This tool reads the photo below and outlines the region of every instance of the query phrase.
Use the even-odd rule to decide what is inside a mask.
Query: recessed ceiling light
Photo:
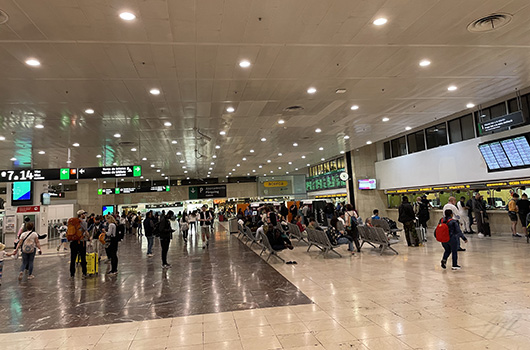
[[[144,176],[139,177],[142,179],[144,179]]]
[[[283,168],[280,166],[277,168],[280,170]]]
[[[295,171],[298,171],[300,169],[296,168],[295,167]]]
[[[343,88],[338,89],[336,90],[336,94],[342,94],[346,93],[347,90]]]
[[[116,166],[119,165],[115,162],[114,161],[113,166]]]
[[[279,155],[280,157],[284,155],[282,153],[278,153],[278,157]]]
[[[389,21],[385,18],[379,18],[373,21],[374,26],[375,25],[380,26],[385,24]]]
[[[286,122],[282,119],[280,119],[279,121],[278,119],[278,124],[283,124]]]
[[[116,138],[120,138],[121,136],[121,134],[117,133],[116,132],[113,136]]]
[[[247,176],[250,176],[250,173],[247,173]]]
[[[267,163],[271,163],[271,160],[267,160]]]
[[[319,150],[322,151],[325,149],[323,147],[319,147]]]
[[[226,111],[229,113],[233,113],[235,110],[235,108],[233,107],[228,107],[227,109],[226,107]]]
[[[252,172],[256,172],[255,168],[254,170],[253,168]]]
[[[5,141],[6,138],[4,136],[0,136],[0,141]]]
[[[320,133],[322,130],[319,128],[315,129],[316,134],[317,133]]]
[[[372,141],[367,141],[366,144],[368,145],[372,144]]]
[[[324,161],[325,159],[326,158],[321,158],[321,161]]]
[[[457,90],[457,87],[453,85],[450,86],[446,89],[449,91],[453,91]]]
[[[292,162],[290,161],[287,163],[290,165],[292,165]]]
[[[212,162],[211,161],[210,165],[214,165],[216,163]]]
[[[172,140],[171,144],[172,143],[173,144],[177,144],[178,143],[177,140]]]
[[[129,21],[133,20],[137,17],[135,15],[129,12],[123,12],[119,14],[119,17],[124,20]]]
[[[212,168],[211,166],[209,169],[210,171],[214,169]]]
[[[35,124],[35,128],[40,129],[44,128],[45,127],[41,124],[37,124],[36,126]]]
[[[475,107],[475,104],[471,103],[469,103],[465,106],[468,108],[472,108]]]
[[[408,126],[404,129],[407,131],[411,130],[412,128]]]
[[[161,170],[159,169],[157,169],[156,172],[161,172]]]
[[[154,88],[149,91],[150,93],[150,94],[154,95],[158,95],[160,94],[160,90],[155,88]]]
[[[188,173],[187,169],[186,171],[185,169],[184,173]]]
[[[25,62],[27,65],[32,66],[40,66],[40,62],[36,59],[32,58],[31,59],[27,59]]]
[[[240,167],[240,166],[239,162],[236,166],[239,167]]]
[[[420,66],[425,67],[430,65],[432,63],[428,60],[424,59],[425,60],[421,60],[419,63]]]
[[[311,87],[307,89],[307,93],[312,94],[316,93],[317,92],[316,88],[312,87]]]
[[[311,165],[308,163],[305,165],[309,167]]]
[[[236,171],[234,167],[232,170],[232,171]]]
[[[184,166],[182,166],[182,169],[186,169],[187,168],[184,164]]]
[[[185,178],[188,180],[191,178],[189,177]]]
[[[261,142],[264,142],[268,140],[265,138],[261,138]]]
[[[165,174],[163,173],[160,175],[163,177],[165,177]],[[123,179],[122,180],[123,182]]]
[[[208,174],[207,177],[210,177],[210,174]]]
[[[252,149],[251,148],[250,153],[254,153],[254,150]]]
[[[220,131],[220,133],[219,134],[223,136],[226,135],[226,131]]]
[[[216,149],[220,149],[221,147],[218,145],[215,146]]]
[[[185,161],[184,160],[180,160],[179,163],[185,163]]]
[[[307,157],[304,155],[300,157],[303,159],[305,159]]]
[[[215,155],[213,155],[212,158],[214,158],[214,159],[218,157]]]
[[[148,158],[144,157],[143,156],[142,161],[146,161],[147,159]]]
[[[78,143],[74,143],[73,145],[74,147],[78,147],[81,145]]]
[[[180,156],[182,153],[180,152],[176,152],[176,155]]]
[[[257,167],[261,168],[264,166],[260,165]]]
[[[131,148],[132,153],[133,152],[136,152],[138,150],[135,148]]]
[[[383,117],[385,118],[382,118],[383,123],[384,122],[388,122],[390,119],[387,117]]]
[[[146,181],[149,181],[149,179],[146,179]],[[95,180],[95,179],[94,178],[94,180]]]
[[[286,174],[289,174],[288,170],[287,172],[286,170]]]
[[[99,158],[103,157],[99,154],[95,157]]]
[[[77,180],[75,181],[76,185],[79,181]]]
[[[166,175],[165,179],[167,180],[168,178]]]
[[[85,112],[87,114],[94,114],[95,111],[93,109],[89,108],[90,109],[86,109]]]
[[[296,147],[299,145],[297,143],[293,143],[293,146]]]
[[[344,154],[346,152],[344,151],[340,151],[340,154]]]
[[[10,160],[12,161],[16,161],[18,159],[14,157],[13,156]]]
[[[170,122],[164,122],[164,126],[168,127],[172,125],[172,123]]]
[[[151,164],[150,167],[153,168],[156,166],[153,164]]]
[[[347,140],[351,137],[349,135],[345,135],[344,138],[346,140]]]
[[[358,110],[359,108],[359,106],[357,105],[353,105],[349,108],[352,110]]]
[[[245,161],[247,160],[246,157],[243,157],[242,160]]]
[[[270,173],[273,173],[273,170],[271,170]]]
[[[250,66],[252,64],[247,60],[242,60],[241,62],[240,60],[239,66],[243,68],[246,68]]]
[[[38,153],[42,155],[45,154],[45,151],[39,151]]]

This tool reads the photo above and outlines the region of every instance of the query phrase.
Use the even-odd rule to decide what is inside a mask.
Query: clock
[[[347,181],[349,178],[349,176],[347,172],[344,172],[340,173],[340,179],[343,181]]]

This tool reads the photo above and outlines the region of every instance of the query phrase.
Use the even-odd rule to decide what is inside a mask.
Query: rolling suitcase
[[[420,243],[427,242],[427,240],[426,229],[422,226],[419,224],[419,220],[416,220],[416,233],[419,239]]]
[[[99,271],[98,254],[96,253],[87,253],[86,255],[87,269],[87,274],[92,275],[97,275]]]
[[[491,231],[490,227],[489,218],[482,214],[481,213],[482,217],[483,224],[482,224],[484,232],[483,232],[485,236],[490,236],[491,238]]]

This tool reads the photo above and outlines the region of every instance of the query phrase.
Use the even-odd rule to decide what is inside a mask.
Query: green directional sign
[[[61,168],[60,171],[60,180],[69,180],[70,178],[70,169],[68,168]]]
[[[103,194],[103,190],[102,189],[98,189],[98,195],[102,195]]]
[[[115,188],[115,194],[120,194],[120,188]]]
[[[135,165],[133,168],[133,176],[136,177],[140,177],[142,174],[142,167],[139,165]]]
[[[166,187],[166,191],[170,191],[170,187],[168,184]]]

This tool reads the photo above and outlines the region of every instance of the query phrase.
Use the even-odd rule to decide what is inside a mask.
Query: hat
[[[5,244],[1,243],[0,244],[0,251],[4,250],[5,248]]]
[[[86,211],[82,210],[78,210],[77,213],[77,215],[82,215],[88,213]]]

